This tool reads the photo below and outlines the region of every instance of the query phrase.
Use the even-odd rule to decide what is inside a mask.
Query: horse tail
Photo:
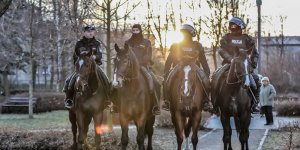
[[[188,138],[191,131],[192,121],[189,117],[186,121],[184,131],[185,137]]]

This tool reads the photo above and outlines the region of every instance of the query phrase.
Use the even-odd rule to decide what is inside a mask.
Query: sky
[[[278,36],[281,32],[281,27],[280,16],[285,16],[286,18],[283,25],[283,32],[285,36],[300,36],[300,0],[262,0],[261,12],[262,20],[262,36],[266,36],[269,34],[272,36]],[[257,13],[256,0],[248,0],[250,4],[245,13],[249,16],[250,20],[251,32],[254,33],[257,31]],[[135,0],[137,1],[141,1],[141,4],[135,10],[132,15],[136,17],[135,23],[145,23],[143,19],[145,14],[147,14],[146,0]],[[154,7],[156,13],[164,14],[166,9],[166,3],[169,1],[161,0],[150,0],[153,4],[157,5],[159,3],[162,7]],[[199,14],[199,16],[208,14],[208,8],[204,5],[202,5],[201,9],[197,10],[196,14]],[[207,37],[204,37],[202,42],[204,46],[209,46],[212,39],[207,39]],[[185,8],[182,13],[189,15],[191,14],[191,9]],[[176,10],[177,8],[179,11],[179,4],[172,7]],[[174,2],[179,3],[179,0],[168,0]],[[172,37],[176,37],[176,33],[171,33]],[[205,0],[200,1],[205,2]],[[173,42],[174,40],[169,41]],[[189,2],[189,0],[186,1]],[[181,0],[184,1],[186,0]],[[193,0],[196,1],[198,0]]]

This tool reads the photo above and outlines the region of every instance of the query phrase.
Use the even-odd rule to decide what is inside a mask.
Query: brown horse
[[[223,128],[223,136],[224,150],[232,150],[231,141],[232,130],[230,124],[230,117],[233,116],[234,118],[237,132],[239,135],[239,140],[241,144],[241,149],[244,150],[244,149],[248,150],[249,127],[251,120],[251,98],[249,94],[250,77],[249,76],[250,68],[247,55],[247,51],[236,48],[234,52],[234,57],[231,63],[229,71],[227,75],[220,79],[220,83],[217,88],[217,95],[211,95],[215,96],[217,105],[221,113],[221,121]]]
[[[189,58],[180,62],[175,68],[178,71],[174,77],[173,83],[171,83],[170,94],[170,109],[172,118],[172,122],[175,127],[175,133],[177,138],[178,150],[180,150],[182,145],[183,140],[185,134],[186,142],[186,149],[189,149],[188,138],[192,129],[192,135],[191,140],[193,145],[193,149],[196,150],[198,141],[198,136],[197,136],[200,125],[201,119],[201,114],[203,106],[203,102],[205,97],[204,93],[204,89],[200,80],[197,75],[197,71],[199,68],[195,63],[196,58]]]
[[[152,149],[152,145],[153,125],[155,121],[155,117],[152,113],[152,108],[154,104],[154,99],[151,98],[150,93],[146,80],[143,76],[141,71],[140,66],[136,57],[132,50],[126,45],[124,49],[120,49],[116,44],[115,48],[117,55],[114,61],[114,71],[112,87],[118,90],[117,91],[120,105],[120,114],[119,114],[122,131],[122,135],[121,139],[122,149],[126,149],[129,141],[128,134],[128,126],[130,121],[134,121],[137,128],[137,136],[136,138],[139,150],[144,150],[144,141],[145,135],[148,135],[148,145],[147,149],[150,150]]]
[[[97,149],[100,149],[102,127],[101,126],[103,116],[104,104],[105,100],[108,98],[108,94],[104,92],[106,91],[99,80],[99,75],[97,71],[97,66],[94,60],[91,56],[92,50],[87,51],[89,52],[81,52],[80,56],[78,56],[78,59],[75,64],[76,72],[78,75],[76,79],[75,85],[74,102],[75,103],[73,108],[69,110],[69,119],[72,125],[73,141],[73,149],[88,149],[86,138],[87,138],[88,126],[93,118],[94,123],[95,133],[95,144]],[[77,129],[79,133],[77,140]]]

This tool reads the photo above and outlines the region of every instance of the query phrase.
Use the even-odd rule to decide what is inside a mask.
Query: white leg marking
[[[115,69],[113,77],[113,81],[112,84],[113,86],[117,86],[118,85],[117,76],[116,71],[117,73],[117,69]]]
[[[250,85],[250,81],[248,71],[248,62],[247,58],[244,62],[245,69],[246,75],[245,85],[248,86]]]
[[[187,97],[188,91],[188,74],[191,69],[192,68],[188,65],[184,67],[184,75],[185,73],[184,80],[184,95],[186,95]]]

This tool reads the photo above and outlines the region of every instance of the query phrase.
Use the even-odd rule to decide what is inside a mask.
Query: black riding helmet
[[[95,27],[92,25],[85,25],[87,26],[83,27],[83,31],[90,31],[95,30]]]
[[[180,29],[181,32],[186,31],[188,31],[191,35],[193,37],[197,36],[196,35],[196,31],[194,27],[188,24],[183,24]]]

